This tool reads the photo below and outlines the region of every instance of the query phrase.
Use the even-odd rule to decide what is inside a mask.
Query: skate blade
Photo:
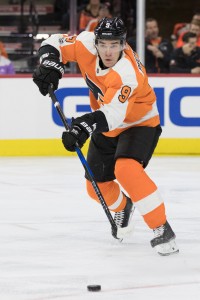
[[[164,256],[168,256],[174,254],[179,253],[179,250],[177,245],[176,244],[175,239],[172,240],[167,243],[162,244],[155,246],[155,249],[159,255]]]

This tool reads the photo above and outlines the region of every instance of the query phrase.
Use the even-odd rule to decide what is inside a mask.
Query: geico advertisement
[[[37,86],[33,83],[31,78],[0,78],[0,85],[1,95],[0,124],[1,128],[0,133],[0,139],[40,139],[59,138],[64,128],[56,109],[55,109],[49,96],[42,96],[39,92]],[[161,120],[161,124],[163,129],[162,138],[200,138],[200,78],[196,77],[149,77],[149,83],[154,89],[157,96],[157,102]],[[89,102],[89,91],[84,81],[81,77],[65,77],[60,80],[59,87],[56,94],[66,117],[70,122],[72,116],[76,117],[90,111]]]

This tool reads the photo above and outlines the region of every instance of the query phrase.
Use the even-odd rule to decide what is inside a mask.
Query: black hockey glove
[[[63,132],[62,137],[62,141],[65,148],[69,151],[74,152],[76,147],[82,148],[84,144],[89,137],[93,132],[105,132],[109,130],[107,121],[106,120],[105,115],[100,111],[95,111],[95,112],[87,114],[84,115],[75,119],[72,119],[71,127],[69,131],[65,132]]]
[[[55,91],[58,87],[59,79],[61,79],[63,74],[64,74],[64,67],[63,63],[61,63],[56,55],[52,54],[51,53],[48,57],[43,59],[41,63],[35,70],[33,74],[33,79],[34,83],[38,86],[41,93],[44,96],[48,94],[48,88],[50,84],[53,84],[53,88]]]

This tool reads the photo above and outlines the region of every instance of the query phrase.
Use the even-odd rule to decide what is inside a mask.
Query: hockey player
[[[53,84],[55,91],[58,87],[58,83],[64,72],[64,65],[69,61],[76,61],[90,90],[90,104],[93,112],[85,114],[72,120],[70,132],[63,132],[62,139],[65,148],[69,151],[74,151],[77,144],[81,148],[89,137],[91,137],[88,151],[87,160],[109,209],[115,213],[114,219],[118,227],[125,228],[130,226],[130,218],[136,206],[149,228],[153,229],[154,237],[151,241],[151,245],[160,255],[169,255],[179,251],[175,241],[175,235],[166,219],[165,206],[159,194],[157,187],[144,170],[147,166],[157,144],[161,131],[158,110],[157,110],[155,93],[148,83],[146,72],[137,55],[126,43],[126,29],[121,18],[105,18],[99,21],[94,33],[84,31],[77,36],[69,36],[61,34],[55,34],[43,42],[39,50],[40,62],[33,75],[33,79],[42,94],[47,96],[49,84]],[[91,198],[98,200],[90,181],[86,178],[87,191]],[[128,193],[129,197],[121,191],[120,186]]]

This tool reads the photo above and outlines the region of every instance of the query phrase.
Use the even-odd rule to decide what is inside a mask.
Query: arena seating
[[[55,21],[53,9],[53,4],[38,4],[33,7],[29,4],[25,4],[22,6],[19,4],[10,5],[8,4],[0,4],[0,41],[3,42],[9,57],[13,62],[15,67],[16,73],[28,73],[32,72],[35,66],[37,59],[36,53],[43,39],[47,36],[54,33],[58,33],[60,30],[60,26],[58,22],[59,21]]]

